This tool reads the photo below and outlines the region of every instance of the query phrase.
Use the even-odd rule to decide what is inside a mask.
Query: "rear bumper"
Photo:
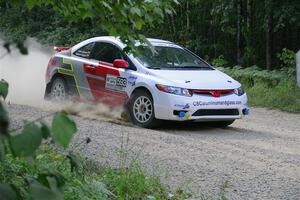
[[[239,96],[235,94],[231,94],[226,96],[219,97],[215,97],[202,95],[194,95],[191,97],[187,97],[169,94],[167,93],[160,92],[154,97],[154,101],[155,117],[158,119],[168,120],[183,121],[187,120],[206,121],[221,121],[239,119],[244,116],[249,114],[248,102],[246,94]]]

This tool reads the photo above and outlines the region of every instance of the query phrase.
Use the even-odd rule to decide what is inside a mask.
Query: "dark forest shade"
[[[166,15],[162,23],[137,31],[148,37],[154,37],[173,41],[188,47],[194,52],[210,61],[223,55],[229,66],[238,65],[245,67],[256,65],[268,69],[275,69],[281,67],[277,54],[284,48],[297,52],[300,47],[300,5],[298,0],[289,0],[285,1],[275,0],[263,0],[265,1],[253,0],[181,0],[179,5],[174,3],[175,15]],[[12,8],[5,3],[0,3],[0,31],[10,40],[24,40],[27,36],[36,37],[42,42],[49,45],[68,46],[75,44],[84,39],[96,36],[108,35],[101,27],[104,21],[100,21],[95,18],[77,21],[70,24],[62,15],[49,7],[34,7],[30,12],[22,4],[17,7]]]

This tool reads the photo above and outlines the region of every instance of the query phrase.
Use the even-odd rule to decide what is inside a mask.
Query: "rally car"
[[[212,66],[192,52],[181,46],[168,41],[156,39],[148,39],[152,46],[136,42],[136,53],[132,54],[123,51],[126,46],[118,37],[105,36],[88,39],[70,48],[62,47],[54,47],[57,52],[50,60],[46,72],[46,87],[45,96],[57,100],[65,100],[70,97],[84,101],[100,102],[112,106],[124,106],[128,112],[131,120],[134,124],[142,127],[151,128],[157,126],[161,120],[192,121],[213,121],[218,126],[228,126],[236,119],[241,118],[249,113],[247,105],[247,97],[241,84]]]

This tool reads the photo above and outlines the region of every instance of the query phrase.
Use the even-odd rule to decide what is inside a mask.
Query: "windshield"
[[[186,50],[182,49],[182,48],[166,46],[156,46],[154,47],[155,51],[153,53],[150,48],[146,46],[141,46],[139,47],[138,48],[138,53],[137,57],[138,59],[145,67],[153,69],[182,69],[213,70],[213,68],[211,67],[199,58]]]

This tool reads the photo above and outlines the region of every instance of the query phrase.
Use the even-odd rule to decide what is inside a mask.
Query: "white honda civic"
[[[137,44],[137,54],[128,54],[123,51],[126,45],[115,37],[96,37],[84,41],[70,48],[62,47],[55,47],[56,53],[49,61],[46,74],[46,86],[45,96],[60,100],[64,100],[70,96],[76,96],[76,99],[105,103],[111,106],[125,106],[133,123],[141,127],[152,128],[158,125],[161,120],[189,121],[213,121],[216,126],[228,126],[236,120],[249,113],[246,94],[241,84],[222,72],[214,68],[200,57],[183,47],[168,41],[156,39],[148,39],[154,48],[154,52],[148,45]]]

